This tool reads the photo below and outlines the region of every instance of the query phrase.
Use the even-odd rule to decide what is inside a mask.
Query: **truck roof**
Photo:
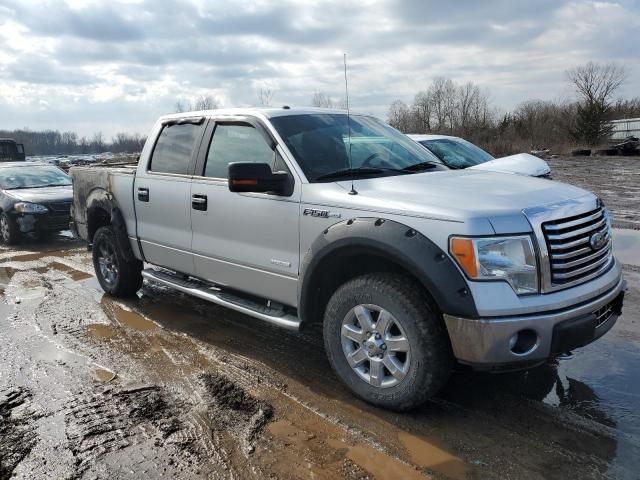
[[[242,116],[246,115],[257,116],[263,116],[267,118],[306,114],[347,114],[347,110],[339,109],[318,108],[310,107],[290,107],[284,106],[282,107],[258,107],[236,108],[220,109],[196,111],[183,112],[165,115],[160,117],[160,121],[183,118],[186,117],[220,115],[225,116]],[[363,115],[360,113],[355,113],[351,112],[352,115]]]

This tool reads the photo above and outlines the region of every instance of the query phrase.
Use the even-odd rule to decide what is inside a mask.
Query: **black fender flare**
[[[115,235],[118,248],[127,261],[137,260],[130,245],[126,225],[123,214],[115,201],[112,198],[104,197],[102,198],[97,198],[89,205],[88,212],[88,217],[90,217],[92,211],[99,209],[105,211],[109,215],[110,223]]]
[[[318,296],[318,283],[323,263],[331,256],[339,252],[371,254],[392,262],[416,278],[425,288],[443,313],[468,318],[478,318],[478,314],[472,294],[462,273],[447,254],[428,238],[414,229],[398,222],[379,218],[362,217],[347,220],[337,223],[326,229],[312,244],[301,263],[298,293],[298,314],[304,324],[312,320],[321,306],[313,302]]]

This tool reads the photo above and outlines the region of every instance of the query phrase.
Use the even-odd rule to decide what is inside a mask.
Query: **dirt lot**
[[[494,375],[458,370],[441,395],[410,415],[379,410],[354,399],[333,375],[324,355],[320,331],[314,330],[298,334],[276,329],[253,319],[167,289],[145,284],[137,299],[124,302],[105,297],[93,276],[93,269],[86,248],[64,235],[47,244],[32,242],[15,249],[0,249],[0,478],[227,478],[416,479],[420,478],[485,479],[638,478],[640,458],[640,268],[628,265],[624,268],[630,286],[623,316],[613,330],[599,341],[531,372]],[[616,204],[630,210],[631,201],[617,203],[605,196],[616,221],[639,222],[618,212]],[[568,174],[570,160],[553,160],[555,178]],[[633,174],[620,172],[617,177],[626,180]],[[602,192],[612,189],[602,181]]]
[[[602,198],[612,214],[613,227],[621,228],[640,229],[640,157],[619,157],[615,156],[601,157],[595,156],[593,157],[560,157],[547,160],[552,170],[552,175],[555,180],[573,184],[595,192]]]

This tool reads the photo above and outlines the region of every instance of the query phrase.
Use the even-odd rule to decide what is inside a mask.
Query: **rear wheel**
[[[10,245],[16,244],[20,241],[21,237],[20,231],[18,226],[14,220],[5,213],[0,214],[0,236],[3,243]]]
[[[396,410],[407,410],[418,406],[437,393],[448,379],[453,364],[448,340],[440,315],[417,283],[409,278],[400,275],[380,273],[362,276],[349,281],[340,287],[329,300],[324,319],[324,335],[325,345],[331,364],[342,381],[357,395],[369,403]]]
[[[132,260],[127,260],[118,248],[114,231],[109,225],[98,229],[94,236],[92,252],[94,267],[97,279],[104,291],[114,296],[121,297],[127,297],[132,296],[140,289],[143,280],[141,275],[142,267],[142,262],[136,259]]]

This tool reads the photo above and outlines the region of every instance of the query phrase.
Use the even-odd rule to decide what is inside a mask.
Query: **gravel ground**
[[[613,226],[619,228],[640,229],[640,157],[597,156],[589,157],[568,157],[561,156],[547,160],[551,168],[553,179],[579,186],[596,193],[603,199],[611,214]]]

